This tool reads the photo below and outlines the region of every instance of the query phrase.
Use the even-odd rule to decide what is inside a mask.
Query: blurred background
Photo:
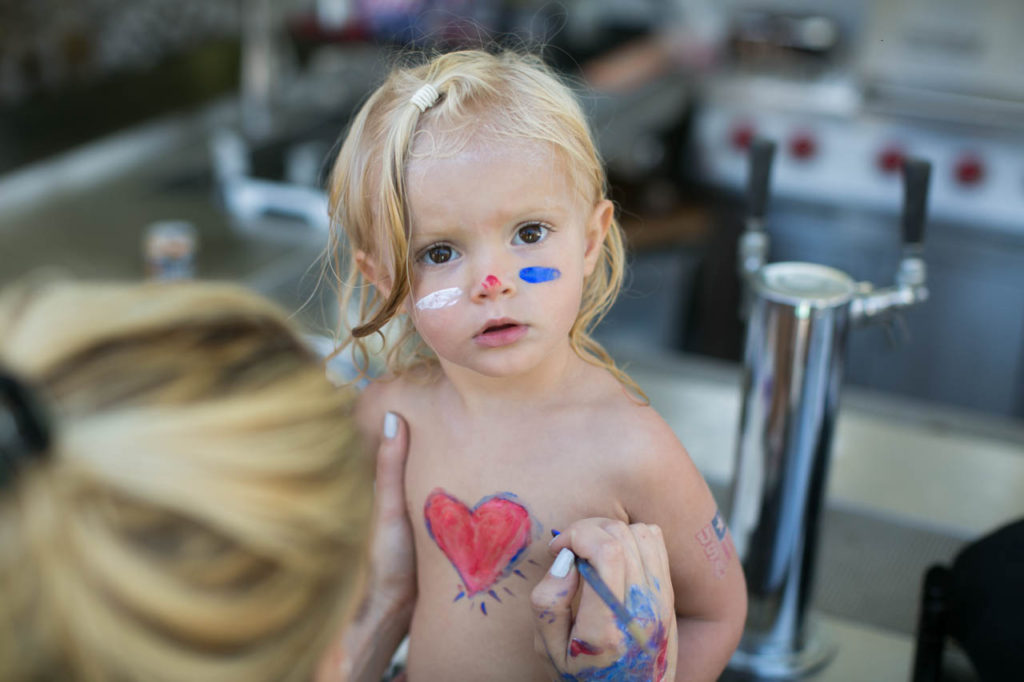
[[[1024,512],[1024,41],[1024,4],[1017,0],[154,0],[0,0],[0,285],[30,277],[230,279],[254,288],[292,309],[311,334],[331,335],[338,316],[332,293],[318,285],[326,236],[325,174],[349,119],[395,58],[412,50],[502,44],[536,50],[577,84],[604,158],[630,246],[630,270],[622,297],[600,329],[600,337],[631,370],[678,433],[718,495],[728,496],[739,409],[744,329],[736,251],[747,213],[748,150],[756,138],[771,138],[777,146],[766,220],[771,261],[798,260],[834,266],[858,280],[887,286],[899,268],[902,161],[912,155],[933,163],[924,246],[930,299],[887,322],[850,333],[833,466],[830,475],[815,603],[840,643],[838,658],[819,679],[908,679],[915,639],[921,576],[929,564],[948,561],[964,543]],[[969,669],[953,660],[951,675],[971,680]]]

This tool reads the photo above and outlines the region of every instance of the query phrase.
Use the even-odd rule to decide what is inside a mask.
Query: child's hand
[[[673,592],[664,540],[658,527],[645,524],[627,525],[620,521],[596,518],[577,521],[550,542],[552,555],[567,547],[577,556],[587,559],[643,629],[647,642],[637,642],[616,619],[612,611],[572,565],[563,578],[549,572],[533,590],[532,600],[536,620],[535,647],[550,663],[557,679],[579,681],[616,680],[649,682],[674,679],[676,665],[677,631]]]

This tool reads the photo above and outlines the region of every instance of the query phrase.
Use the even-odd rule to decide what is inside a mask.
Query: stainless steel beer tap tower
[[[748,226],[740,241],[738,266],[746,288],[742,312],[748,319],[744,366],[743,398],[729,520],[733,538],[746,575],[749,604],[745,632],[728,668],[743,678],[795,678],[826,664],[836,648],[817,632],[808,614],[814,575],[817,544],[848,331],[851,326],[876,321],[889,322],[898,311],[927,299],[922,247],[930,169],[926,161],[910,160],[904,164],[903,255],[895,285],[877,290],[869,283],[857,283],[843,271],[817,264],[797,262],[765,264],[770,241],[764,225],[774,144],[758,139],[751,149]]]

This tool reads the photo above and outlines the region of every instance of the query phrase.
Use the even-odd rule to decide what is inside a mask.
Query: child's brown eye
[[[437,245],[429,248],[425,253],[425,258],[429,263],[436,264],[442,264],[448,262],[454,257],[455,253],[453,248],[447,245]]]
[[[549,228],[539,223],[532,223],[520,227],[517,231],[517,235],[514,241],[518,243],[532,244],[541,241],[546,235]]]

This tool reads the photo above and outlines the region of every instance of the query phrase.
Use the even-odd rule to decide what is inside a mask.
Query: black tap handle
[[[904,162],[903,167],[904,189],[904,203],[902,221],[902,235],[904,246],[919,245],[923,242],[931,168],[931,163],[922,159],[907,158]]]
[[[765,216],[769,192],[771,169],[776,146],[774,142],[766,139],[756,139],[751,143],[750,156],[750,163],[748,183],[748,215],[753,218],[761,219]]]

